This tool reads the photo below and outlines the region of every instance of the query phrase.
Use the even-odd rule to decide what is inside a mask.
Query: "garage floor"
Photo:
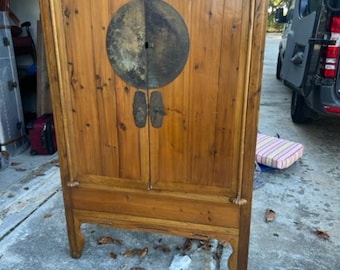
[[[270,33],[267,37],[260,115],[259,132],[269,135],[279,134],[281,138],[301,143],[305,146],[304,156],[288,169],[264,171],[258,177],[264,185],[254,190],[249,259],[249,270],[291,269],[314,270],[340,269],[340,166],[338,160],[340,156],[340,119],[319,119],[308,125],[294,125],[290,119],[290,101],[291,91],[275,79],[276,56],[280,35]],[[0,173],[0,269],[30,270],[37,269],[55,270],[62,269],[144,269],[151,270],[168,269],[175,270],[184,269],[201,270],[226,269],[226,259],[230,254],[230,249],[219,250],[217,242],[212,240],[210,250],[204,249],[204,244],[196,240],[185,244],[186,238],[118,230],[85,224],[82,228],[87,239],[83,255],[79,260],[71,259],[69,255],[62,200],[57,155],[45,157],[41,156],[31,157],[28,151],[10,161],[16,163]],[[148,256],[126,257],[121,253],[132,248],[148,249]],[[122,240],[121,244],[98,245],[98,241],[103,235]],[[276,214],[271,222],[265,222],[267,208]],[[221,259],[217,259],[216,253],[221,254]]]
[[[321,118],[308,125],[297,125],[292,123],[290,117],[290,106],[291,90],[275,79],[276,60],[280,35],[267,35],[260,113],[259,132],[269,135],[279,134],[281,138],[304,144],[304,156],[292,166],[283,170],[270,171],[260,174],[266,185],[254,191],[249,262],[249,269],[304,269],[308,270],[319,269],[340,269],[340,167],[339,163],[340,153],[340,119]],[[266,208],[274,210],[276,214],[275,221],[268,223],[264,222]]]

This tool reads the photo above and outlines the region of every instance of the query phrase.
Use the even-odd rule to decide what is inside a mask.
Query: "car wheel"
[[[282,62],[281,57],[279,52],[277,59],[276,73],[276,77],[278,80],[282,80],[281,79],[280,75],[282,66]]]
[[[308,109],[303,96],[298,93],[298,92],[293,90],[292,92],[291,107],[291,118],[293,122],[299,124],[303,124],[310,123],[312,120],[313,119],[307,116],[306,117],[306,112]]]

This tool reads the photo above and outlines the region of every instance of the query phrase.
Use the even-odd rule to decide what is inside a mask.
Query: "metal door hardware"
[[[22,121],[18,121],[16,127],[17,125],[17,129],[20,130],[23,128],[23,122]]]
[[[150,102],[150,117],[151,123],[154,128],[158,128],[162,127],[163,119],[163,117],[167,114],[165,110],[161,93],[157,91],[155,91],[151,93]]]
[[[135,125],[139,128],[143,128],[146,124],[147,116],[148,115],[147,108],[146,94],[144,92],[140,91],[136,91],[134,96],[133,107],[133,113]]]
[[[3,43],[4,47],[8,47],[10,44],[9,39],[7,37],[3,37]]]
[[[116,13],[112,19],[108,27],[106,44],[108,57],[114,69],[123,80],[139,89],[153,89],[161,87],[171,82],[180,74],[186,63],[189,51],[189,34],[185,22],[179,13],[171,6],[164,1],[156,0],[132,0],[121,7]]]
[[[13,81],[8,81],[8,87],[10,91],[16,90],[14,89],[17,88],[18,85],[17,82]]]

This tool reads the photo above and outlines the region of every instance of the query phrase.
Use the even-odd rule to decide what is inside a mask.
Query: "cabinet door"
[[[59,3],[54,0],[55,9],[62,9],[62,13],[56,12],[56,20],[63,21],[62,29],[58,29],[60,36],[56,37],[59,41],[60,61],[62,77],[61,105],[64,114],[66,141],[69,150],[68,158],[72,172],[71,180],[84,181],[90,181],[98,183],[140,187],[146,189],[149,183],[148,136],[148,128],[140,129],[135,126],[132,111],[132,107],[134,94],[137,89],[124,82],[114,71],[109,61],[106,49],[106,36],[108,26],[113,15],[127,0],[113,1],[89,1],[64,0]]]
[[[248,53],[251,49],[248,40],[249,28],[248,17],[243,15],[250,13],[249,6],[246,1],[231,0],[172,0],[166,1],[179,15],[188,29],[190,48],[183,70],[165,85],[147,87],[141,86],[149,101],[152,92],[157,91],[162,95],[166,113],[161,127],[155,129],[148,118],[145,127],[139,128],[134,124],[133,109],[134,95],[138,88],[116,73],[110,62],[107,51],[107,32],[112,19],[120,8],[129,1],[84,1],[64,0],[54,5],[63,10],[61,17],[64,36],[60,48],[61,66],[68,67],[63,73],[62,96],[68,137],[67,141],[70,151],[69,161],[75,178],[91,181],[99,181],[105,184],[115,183],[122,186],[130,185],[135,187],[230,195],[235,194],[242,164],[241,159],[247,86]],[[153,65],[158,63],[151,60]],[[126,42],[130,46],[135,44]]]
[[[187,63],[182,73],[171,83],[160,89],[167,113],[162,128],[158,129],[150,129],[151,157],[151,175],[153,188],[188,191],[192,191],[196,193],[230,195],[236,192],[239,175],[243,140],[243,119],[247,86],[247,56],[251,49],[248,45],[248,25],[247,16],[250,6],[247,1],[231,0],[222,1],[204,0],[188,1],[170,0],[169,3],[181,13],[189,29],[190,41],[190,51]]]

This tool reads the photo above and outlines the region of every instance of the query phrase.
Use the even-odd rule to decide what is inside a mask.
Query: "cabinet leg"
[[[69,238],[70,255],[74,258],[80,258],[85,244],[85,239],[82,233],[80,228],[81,224],[77,218],[73,216],[69,216],[70,217],[67,217],[68,240]]]
[[[238,244],[238,240],[237,238],[230,240],[230,244],[232,248],[232,253],[229,258],[228,263],[228,269],[231,270],[237,270],[239,269],[238,262]]]

